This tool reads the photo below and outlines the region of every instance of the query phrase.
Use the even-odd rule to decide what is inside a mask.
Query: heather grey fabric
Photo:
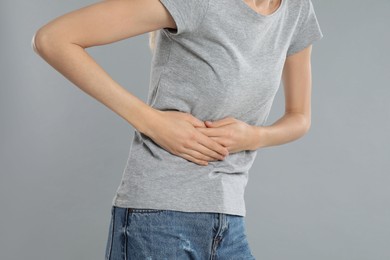
[[[281,82],[282,69],[287,56],[298,52],[323,36],[316,17],[311,0],[284,0],[275,12],[266,16],[257,13],[242,0],[225,1],[221,0],[160,0],[175,20],[178,29],[166,28],[159,31],[156,38],[157,48],[153,56],[149,91],[147,103],[158,110],[176,110],[190,113],[201,120],[218,120],[228,116],[232,116],[249,124],[261,126],[265,124],[275,95]],[[246,216],[244,193],[250,169],[258,151],[244,151],[230,154],[222,161],[209,162],[209,166],[201,166],[168,152],[142,133],[135,131],[123,177],[113,200],[113,205],[120,207],[164,209],[192,212],[216,212]]]

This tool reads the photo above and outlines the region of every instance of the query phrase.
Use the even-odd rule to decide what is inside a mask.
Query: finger
[[[205,124],[201,126],[196,125],[193,127],[198,128],[207,128],[207,126]]]
[[[186,114],[189,116],[187,116],[191,124],[196,127],[205,127],[205,125],[203,121],[198,119],[199,118],[194,117],[192,114],[188,113]]]
[[[205,121],[206,126],[211,127],[218,127],[232,123],[234,119],[230,117],[225,118],[220,120],[214,121]]]
[[[198,139],[197,139],[199,143],[208,148],[224,156],[228,155],[229,152],[228,151],[226,148],[219,144],[218,143],[207,136],[202,134],[200,134]]]
[[[223,137],[210,137],[210,138],[223,146],[229,150],[229,145],[230,145],[227,139]]]
[[[208,136],[209,137],[213,137],[222,136],[223,134],[223,132],[221,128],[198,128],[197,130],[203,134]]]
[[[195,150],[187,149],[189,150],[186,150],[188,155],[193,156],[191,157],[198,159],[196,160],[206,161],[210,161],[223,160],[223,157],[222,159],[218,158],[211,157],[207,156],[202,153],[199,152]]]
[[[199,143],[197,143],[195,142],[193,146],[190,148],[184,148],[188,151],[187,153],[194,157],[198,159],[205,160],[212,160],[216,159],[219,160],[223,160],[224,158],[225,157],[216,152],[206,147]]]
[[[208,164],[208,162],[206,161],[197,159],[188,154],[184,153],[180,153],[179,155],[184,158],[190,161],[198,164],[201,165],[207,166]]]
[[[221,137],[210,137],[211,139],[215,141],[219,144],[226,148],[229,154],[233,153],[232,152],[231,141],[228,139]]]

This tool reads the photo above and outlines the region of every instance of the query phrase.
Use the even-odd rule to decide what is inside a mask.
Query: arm
[[[150,137],[159,145],[173,154],[202,165],[207,165],[208,161],[216,159],[222,160],[228,153],[227,149],[207,136],[198,132],[194,126],[204,127],[204,123],[190,114],[171,111],[161,111],[153,108],[127,91],[111,78],[92,58],[84,49],[89,47],[103,45],[162,28],[177,28],[177,24],[169,12],[159,0],[108,0],[87,6],[59,17],[48,23],[37,31],[32,40],[32,48],[46,61],[59,72],[82,90],[102,103],[123,118],[139,131]]]
[[[60,16],[42,27],[36,32],[32,40],[32,49],[60,73],[82,90],[99,101],[119,115],[141,132],[147,131],[151,127],[144,125],[153,120],[157,111],[127,91],[111,78],[91,57],[85,50],[89,47],[107,44],[162,28],[168,27],[175,28],[176,24],[168,12],[158,0],[111,0],[93,4]]]
[[[253,126],[253,136],[254,150],[261,148],[283,144],[293,141],[301,137],[309,130],[311,122],[311,55],[312,45],[309,45],[307,48],[297,53],[287,57],[284,65],[282,77],[284,87],[285,99],[285,114],[278,120],[270,126]]]

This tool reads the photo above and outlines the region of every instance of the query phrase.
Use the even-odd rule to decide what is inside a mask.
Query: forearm
[[[95,98],[124,119],[136,129],[144,133],[147,129],[147,122],[151,121],[155,114],[155,109],[151,107],[122,87],[109,76],[82,47],[75,44],[57,41],[41,40],[35,42],[34,50],[48,63],[65,77],[86,93]]]
[[[253,126],[254,130],[253,140],[254,144],[254,150],[262,148],[284,144],[295,140],[301,137],[309,130],[310,124],[307,119],[303,114],[297,113],[286,113],[284,116],[271,125],[267,126]]]

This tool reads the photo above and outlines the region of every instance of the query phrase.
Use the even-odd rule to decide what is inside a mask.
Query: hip
[[[255,259],[252,255],[246,234],[245,225],[245,218],[242,216],[222,213],[206,212],[189,212],[157,209],[135,208],[124,208],[113,205],[111,209],[111,217],[105,255],[105,260],[152,259],[197,259],[201,260],[206,259]]]

